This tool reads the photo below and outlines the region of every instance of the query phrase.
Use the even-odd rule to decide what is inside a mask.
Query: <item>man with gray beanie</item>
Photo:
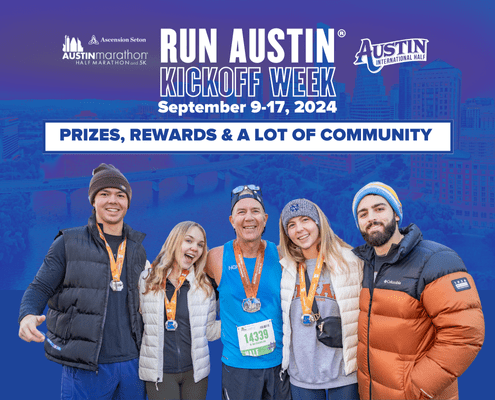
[[[61,399],[146,399],[144,384],[138,377],[138,360],[143,328],[139,307],[138,280],[146,262],[146,255],[142,242],[145,235],[130,228],[123,220],[131,202],[132,191],[129,183],[123,174],[112,165],[100,164],[93,172],[88,192],[90,204],[94,207],[87,225],[60,231],[51,246],[36,276],[26,291],[21,302],[19,320],[20,324],[19,337],[26,341],[44,342],[45,354],[48,359],[63,365]],[[46,319],[47,334],[43,334],[36,328]],[[48,303],[47,317],[41,314]]]
[[[360,311],[358,331],[358,380],[361,399],[458,399],[457,379],[469,366],[481,348],[484,340],[484,320],[479,297],[473,280],[459,256],[450,248],[423,238],[419,229],[414,223],[399,231],[403,216],[402,205],[395,191],[389,186],[380,182],[371,182],[359,190],[354,197],[352,209],[356,224],[367,243],[352,250],[364,261],[363,287],[360,297]]]

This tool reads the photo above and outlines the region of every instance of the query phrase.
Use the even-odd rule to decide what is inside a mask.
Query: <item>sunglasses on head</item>
[[[261,194],[261,190],[259,186],[252,184],[248,184],[250,185],[241,185],[237,187],[232,190],[231,195],[232,196],[236,195],[247,189],[253,192],[260,192]]]

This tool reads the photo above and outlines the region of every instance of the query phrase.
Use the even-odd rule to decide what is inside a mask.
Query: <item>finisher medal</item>
[[[178,325],[176,318],[177,297],[177,293],[180,288],[186,279],[189,273],[189,270],[182,270],[182,272],[178,279],[178,283],[172,296],[171,300],[168,300],[166,292],[166,283],[164,280],[163,284],[164,296],[165,308],[167,319],[165,323],[165,327],[167,331],[174,331],[177,329]]]
[[[303,324],[308,326],[312,324],[315,320],[315,318],[313,314],[304,314],[301,316],[301,320]]]
[[[98,229],[100,238],[102,239],[105,244],[106,249],[108,253],[110,263],[110,267],[112,276],[112,280],[110,283],[110,288],[114,291],[118,292],[123,290],[123,283],[120,279],[124,261],[126,249],[127,238],[125,238],[119,246],[117,256],[117,262],[115,259],[111,248],[106,240],[104,235],[98,223],[96,225]]]
[[[239,272],[246,296],[248,296],[242,302],[242,308],[245,312],[252,313],[259,311],[261,307],[260,299],[256,297],[260,281],[263,265],[264,258],[265,244],[261,242],[258,249],[253,277],[251,282],[248,275],[241,249],[236,239],[233,243],[234,252]]]
[[[261,303],[259,299],[250,297],[251,298],[247,298],[242,301],[242,306],[243,310],[247,312],[252,313],[259,311],[261,307]]]
[[[167,331],[175,331],[177,329],[178,325],[176,321],[174,320],[167,320],[165,326]]]
[[[312,306],[316,292],[318,284],[324,261],[324,258],[320,251],[318,256],[316,265],[311,282],[309,293],[306,293],[306,284],[305,271],[306,269],[305,264],[301,263],[299,265],[300,298],[302,308],[302,312],[301,321],[303,325],[308,326],[310,325],[318,319],[319,315],[315,316],[312,312]]]
[[[116,281],[112,280],[110,283],[110,286],[113,291],[122,291],[124,286],[122,281]]]

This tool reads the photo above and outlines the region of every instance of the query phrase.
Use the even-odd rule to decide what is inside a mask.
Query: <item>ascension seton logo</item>
[[[407,39],[396,41],[376,44],[372,44],[370,39],[361,39],[361,46],[359,50],[355,55],[356,59],[354,65],[366,64],[370,73],[377,73],[386,65],[390,65],[404,62],[417,61],[427,61],[427,46],[428,40],[420,38]]]

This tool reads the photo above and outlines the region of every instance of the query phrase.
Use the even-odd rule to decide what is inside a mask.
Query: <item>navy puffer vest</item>
[[[104,243],[99,236],[94,215],[89,218],[88,225],[61,231],[64,236],[66,259],[66,271],[64,280],[58,291],[48,302],[49,308],[46,321],[48,337],[60,350],[53,347],[45,340],[46,358],[64,365],[95,371],[98,367],[98,358],[101,347],[109,293],[111,276],[108,254]],[[145,234],[131,229],[128,225],[124,223],[124,233],[127,237],[126,258],[128,305],[132,335],[139,349],[141,345],[143,326],[139,308],[138,280],[146,262],[146,253],[142,244]]]

